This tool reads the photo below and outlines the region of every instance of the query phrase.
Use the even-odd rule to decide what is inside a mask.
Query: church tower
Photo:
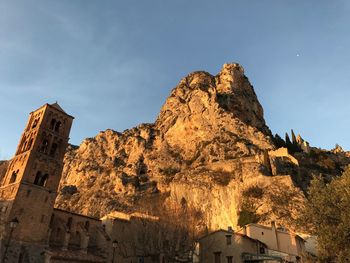
[[[19,143],[14,157],[9,163],[6,174],[2,179],[0,187],[0,206],[2,218],[5,223],[17,218],[18,222],[18,226],[13,230],[12,237],[13,240],[22,244],[41,245],[46,244],[48,238],[49,224],[55,201],[63,167],[63,159],[68,143],[71,126],[74,118],[66,113],[57,103],[52,104],[46,104],[35,111],[31,112],[26,126]]]

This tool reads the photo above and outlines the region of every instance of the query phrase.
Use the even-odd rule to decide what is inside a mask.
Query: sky
[[[30,112],[45,104],[57,101],[67,113],[75,116],[70,143],[79,145],[84,138],[96,136],[98,132],[109,128],[120,131],[145,123],[154,122],[160,109],[170,92],[182,78],[193,71],[204,70],[216,75],[224,63],[237,62],[245,68],[245,73],[251,82],[264,109],[265,119],[272,132],[282,135],[291,129],[310,142],[312,146],[330,149],[337,143],[346,150],[350,150],[349,132],[350,128],[350,62],[350,1],[346,0],[214,0],[112,0],[0,0],[0,160],[12,158]]]

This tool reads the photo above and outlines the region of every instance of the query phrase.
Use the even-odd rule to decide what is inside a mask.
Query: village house
[[[237,232],[245,235],[249,237],[260,241],[267,245],[268,249],[268,254],[271,255],[280,257],[286,262],[303,262],[302,259],[305,254],[305,240],[296,234],[294,234],[283,228],[276,228],[275,222],[272,222],[270,227],[257,224],[249,224],[245,226]]]
[[[245,263],[256,262],[260,263],[265,262],[282,262],[279,257],[276,257],[268,255],[268,249],[267,245],[260,241],[252,238],[240,233],[234,233],[230,227],[228,230],[217,230],[206,235],[199,239],[199,261],[202,263]]]
[[[108,235],[113,239],[114,243],[115,261],[119,263],[128,263],[132,262],[139,263],[164,262],[163,256],[159,253],[161,244],[160,243],[158,225],[159,218],[154,216],[144,214],[136,212],[130,214],[126,214],[121,212],[113,212],[101,218],[103,224]]]

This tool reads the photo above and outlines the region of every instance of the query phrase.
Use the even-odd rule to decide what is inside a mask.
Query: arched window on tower
[[[23,135],[20,145],[19,145],[17,154],[21,152],[25,147],[25,145],[24,147],[27,137],[26,139],[26,135]]]
[[[55,156],[58,146],[57,143],[53,143],[51,147],[50,154],[50,156]]]
[[[58,121],[55,126],[55,129],[53,129],[57,132],[59,132],[61,126],[61,122],[59,121]]]
[[[42,176],[39,182],[39,185],[45,187],[47,183],[49,175],[48,177],[48,174],[46,174]]]
[[[31,147],[33,142],[33,138],[31,138],[28,143],[26,151],[27,149],[28,151]]]
[[[21,151],[21,152],[26,151],[27,141],[24,142],[26,143],[24,143],[22,148]]]
[[[42,142],[42,144],[40,150],[41,152],[46,153],[47,153],[49,143],[47,139],[44,139]]]
[[[19,170],[15,171],[14,170],[11,176],[9,184],[10,182],[10,184],[15,182],[17,178],[17,173],[18,175]]]
[[[40,171],[38,171],[35,178],[34,183],[34,184],[39,185],[39,183],[41,179],[42,175]]]
[[[53,130],[54,130],[56,123],[56,119],[52,119],[50,125],[50,129]]]
[[[38,118],[34,120],[32,127],[32,129],[36,128],[38,124],[39,120],[39,118]]]

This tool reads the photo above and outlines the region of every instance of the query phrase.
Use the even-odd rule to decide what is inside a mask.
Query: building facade
[[[231,230],[218,230],[206,235],[199,240],[199,262],[204,263],[246,263],[255,262],[259,263],[268,262],[281,262],[280,258],[267,255],[267,247],[264,243],[240,233],[235,233]]]
[[[285,229],[277,229],[274,222],[272,222],[271,226],[266,226],[255,224],[249,224],[243,227],[239,232],[251,238],[256,239],[266,244],[269,250],[269,254],[281,257],[285,262],[303,262],[302,260],[305,253],[305,241],[301,237],[297,235],[292,233]]]

